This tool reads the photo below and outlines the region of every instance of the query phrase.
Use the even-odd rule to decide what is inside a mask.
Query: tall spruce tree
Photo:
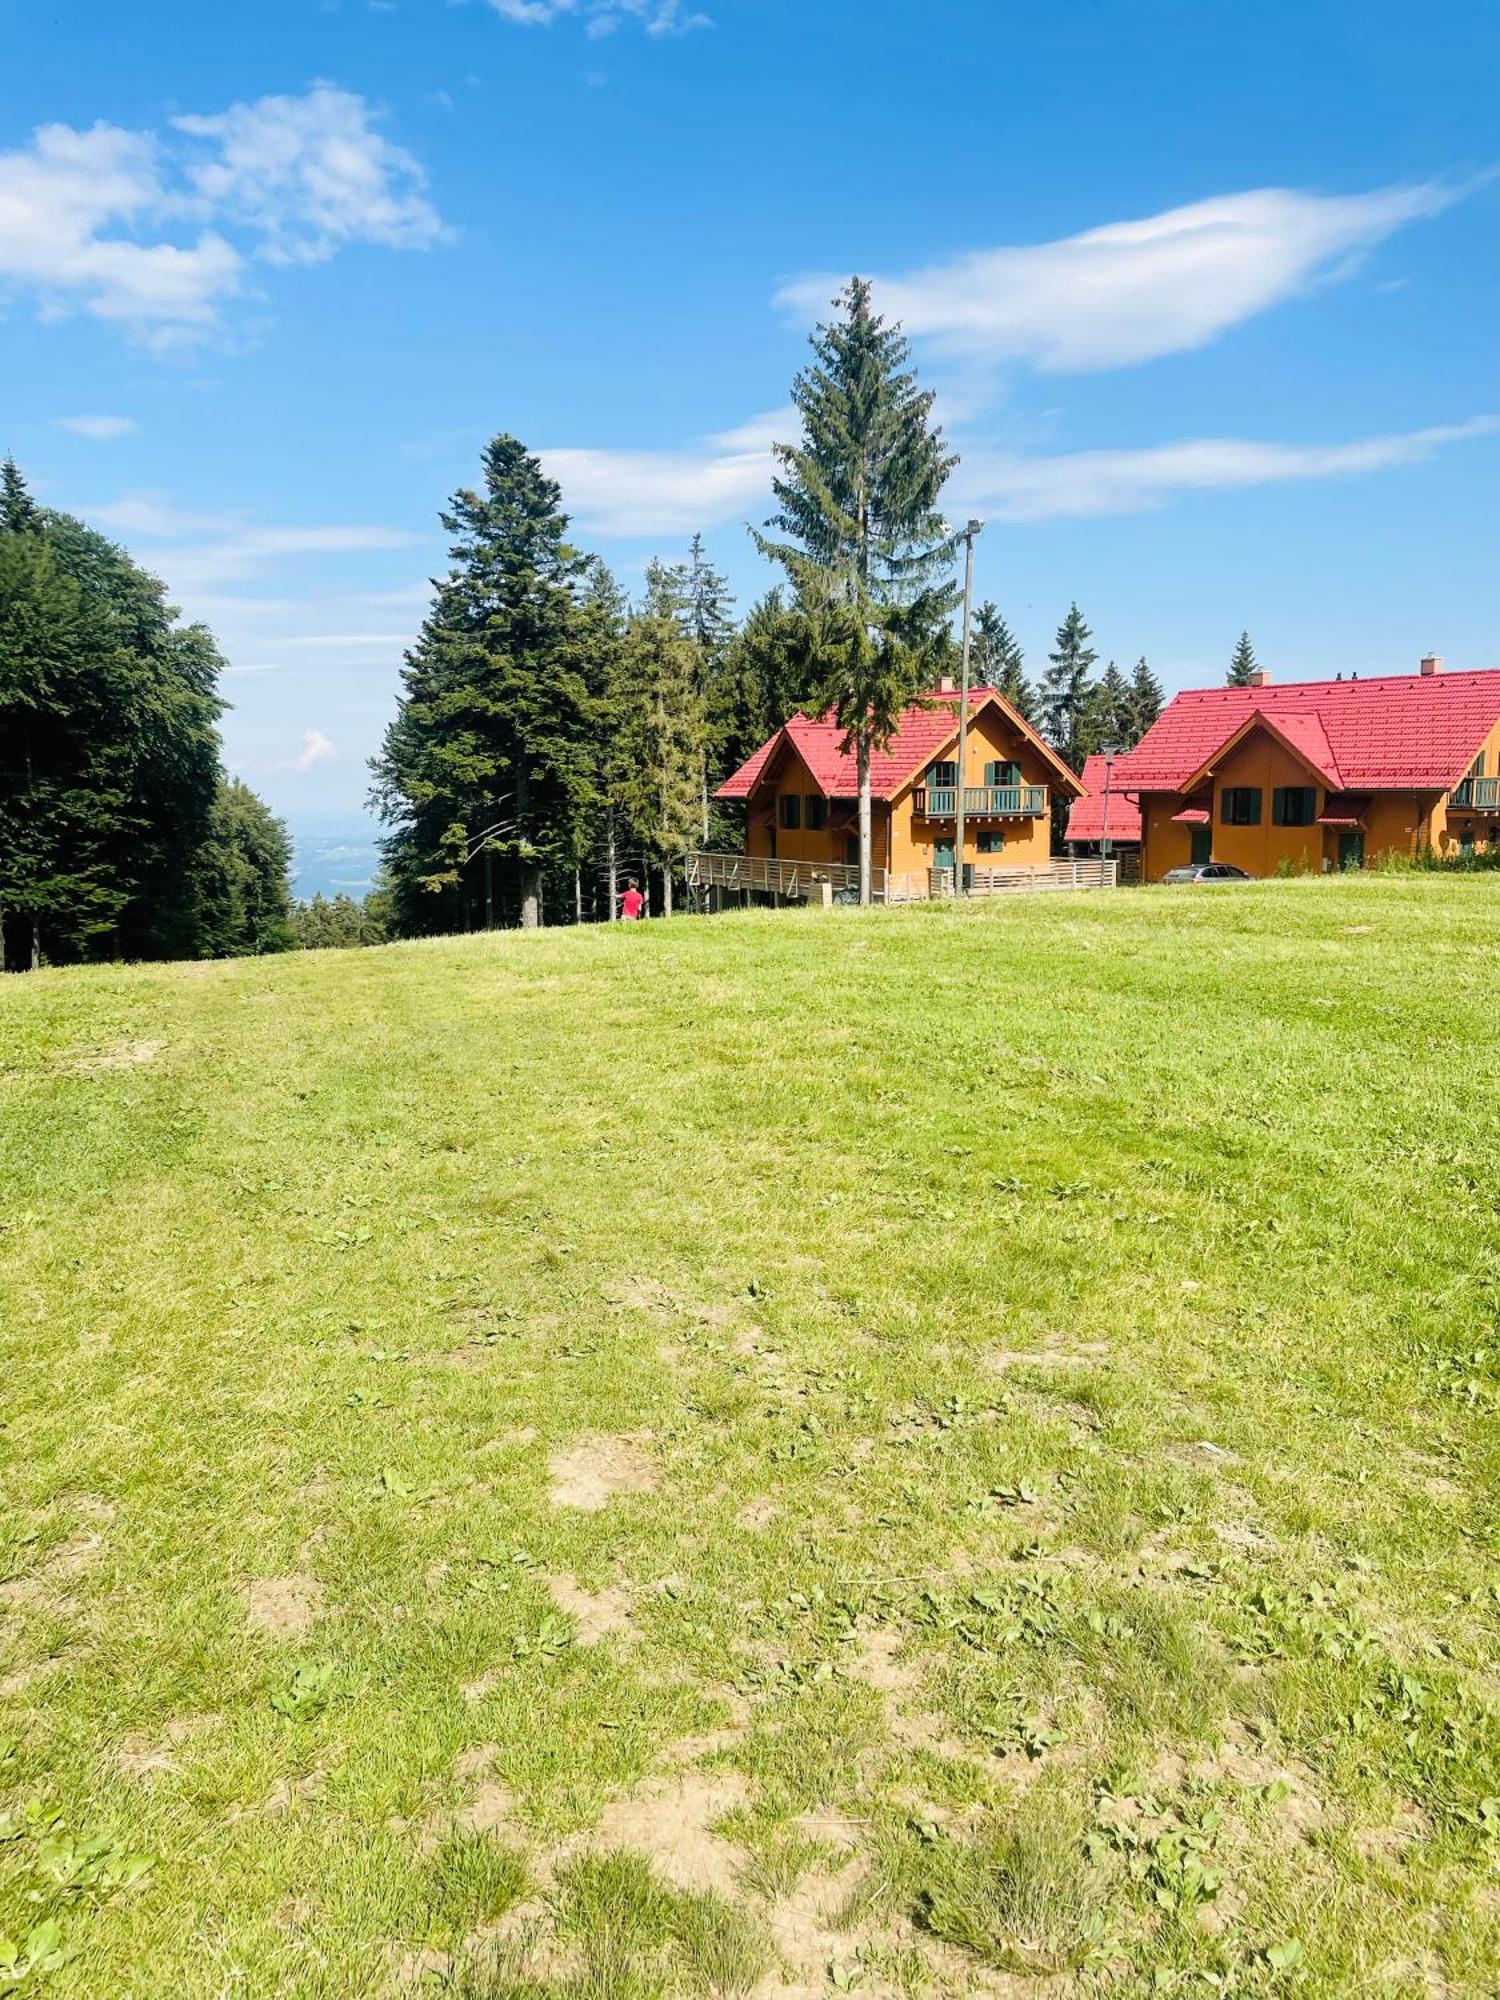
[[[1129,686],[1129,726],[1127,739],[1132,748],[1159,719],[1165,704],[1165,692],[1159,679],[1150,667],[1145,656],[1140,656],[1132,673]]]
[[[15,465],[0,468],[0,922],[7,968],[102,957],[186,957],[204,951],[203,862],[220,782],[217,681],[224,663],[203,626],[180,626],[159,582],[137,567],[122,550],[69,515],[35,506]]]
[[[1259,665],[1247,630],[1242,632],[1232,654],[1226,677],[1226,685],[1244,687],[1252,685]]]
[[[972,650],[975,677],[979,684],[994,688],[1026,721],[1035,722],[1036,694],[1024,672],[1024,653],[993,600],[984,600],[975,615]]]
[[[1093,670],[1099,656],[1089,643],[1092,635],[1075,602],[1057,632],[1054,650],[1049,655],[1050,666],[1042,678],[1038,702],[1042,729],[1053,748],[1075,771],[1080,768],[1093,734],[1095,709]]]
[[[813,361],[794,379],[792,400],[803,427],[800,443],[774,447],[779,472],[773,483],[778,508],[757,540],[762,552],[785,567],[797,596],[811,698],[832,713],[854,751],[857,770],[860,900],[871,901],[871,755],[891,740],[903,709],[920,690],[929,666],[928,651],[957,599],[956,589],[933,580],[952,559],[955,542],[937,507],[941,490],[955,462],[932,418],[933,392],[919,388],[902,332],[874,311],[869,282],[855,276],[834,302],[838,317],[818,326],[811,338]]]
[[[1092,754],[1106,747],[1125,748],[1132,742],[1133,708],[1130,683],[1111,659],[1095,687],[1086,753]]]
[[[571,883],[582,863],[596,817],[596,725],[576,602],[586,560],[569,544],[559,489],[517,439],[502,433],[483,451],[483,491],[460,489],[440,519],[452,538],[451,564],[402,674],[404,693],[374,770],[373,800],[392,831],[385,844],[394,910],[402,928],[430,931],[492,924],[513,906],[524,928],[541,923],[544,876]]]
[[[646,600],[628,622],[608,703],[616,737],[612,793],[618,800],[632,840],[661,871],[663,914],[672,914],[674,868],[701,828],[702,778],[706,730],[698,651],[681,617],[680,570],[648,565]]]

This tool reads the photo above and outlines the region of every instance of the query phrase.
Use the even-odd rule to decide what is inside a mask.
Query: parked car
[[[1243,870],[1230,864],[1210,861],[1182,866],[1169,871],[1162,877],[1163,883],[1176,885],[1248,880],[1253,879]]]

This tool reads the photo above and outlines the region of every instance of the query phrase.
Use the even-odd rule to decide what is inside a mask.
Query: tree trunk
[[[663,898],[662,913],[664,917],[671,917],[673,913],[673,896],[672,865],[669,859],[662,866],[662,880]]]
[[[872,823],[871,800],[871,751],[869,722],[862,724],[856,740],[858,791],[859,892],[860,906],[869,906],[872,902]]]
[[[614,922],[618,915],[618,862],[615,820],[612,812],[608,815],[606,833],[608,907],[606,921]]]
[[[526,929],[539,928],[541,920],[541,869],[539,863],[523,861],[521,865],[521,928]]]
[[[583,909],[581,869],[575,866],[574,875],[574,919],[576,924],[581,925],[583,921]]]

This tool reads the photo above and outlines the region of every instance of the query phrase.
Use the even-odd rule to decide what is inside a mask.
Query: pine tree
[[[621,809],[632,845],[638,845],[661,869],[664,914],[671,915],[673,869],[698,832],[701,823],[703,762],[706,734],[697,650],[676,612],[675,572],[653,563],[647,570],[647,601],[629,620],[607,700],[616,738],[608,791]]]
[[[1055,648],[1049,655],[1050,667],[1043,677],[1038,700],[1042,729],[1053,748],[1075,771],[1080,768],[1096,726],[1092,674],[1098,655],[1089,643],[1092,635],[1075,602],[1057,632]]]
[[[975,617],[972,650],[974,675],[978,684],[994,688],[1027,722],[1035,721],[1036,694],[1024,673],[1024,656],[1020,645],[992,600],[986,600],[979,607]]]
[[[1086,747],[1091,755],[1106,747],[1126,748],[1132,740],[1133,707],[1130,684],[1111,659],[1096,685],[1092,706],[1090,735],[1092,739]]]
[[[1165,694],[1161,682],[1149,666],[1146,657],[1138,658],[1129,683],[1129,728],[1123,740],[1133,747],[1159,719],[1165,704]]]
[[[582,863],[596,816],[596,725],[580,642],[577,595],[587,564],[568,542],[559,489],[516,438],[500,434],[483,452],[483,492],[460,489],[440,518],[452,539],[452,564],[403,671],[404,694],[374,769],[374,802],[393,830],[385,845],[394,909],[403,928],[429,930],[495,923],[505,888],[513,886],[522,926],[540,923],[544,875],[571,879]]]
[[[811,338],[813,362],[794,379],[792,398],[804,430],[799,444],[774,447],[780,471],[773,484],[779,510],[766,525],[776,534],[756,536],[761,551],[785,567],[797,596],[811,699],[832,713],[854,749],[857,770],[861,902],[871,901],[871,753],[893,737],[902,711],[919,690],[928,670],[928,648],[954,606],[957,592],[932,580],[952,558],[954,541],[938,510],[939,494],[955,462],[931,418],[933,393],[919,389],[903,334],[873,310],[869,283],[855,276],[835,302],[839,317],[818,327]]]
[[[1243,631],[1232,654],[1226,678],[1227,685],[1241,687],[1252,686],[1259,667],[1248,632]]]

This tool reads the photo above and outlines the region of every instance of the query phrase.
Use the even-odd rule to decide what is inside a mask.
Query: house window
[[[1220,817],[1222,825],[1257,826],[1261,823],[1262,792],[1260,787],[1232,786],[1223,788],[1220,797]]]
[[[956,786],[958,778],[958,768],[956,762],[950,761],[935,762],[930,768],[928,775],[928,785],[935,788],[951,788]]]
[[[984,784],[989,787],[1019,787],[1022,782],[1020,766],[1013,761],[995,760],[985,764]]]
[[[793,794],[781,794],[778,801],[778,825],[785,830],[798,830],[801,824],[801,797]]]
[[[806,795],[804,826],[809,830],[822,830],[826,824],[826,801],[822,795]]]
[[[981,831],[978,836],[977,851],[983,855],[991,855],[1003,852],[1005,844],[1004,831],[997,829]]]
[[[1314,787],[1275,787],[1273,791],[1273,824],[1290,827],[1301,827],[1313,824],[1317,815],[1317,793]]]

